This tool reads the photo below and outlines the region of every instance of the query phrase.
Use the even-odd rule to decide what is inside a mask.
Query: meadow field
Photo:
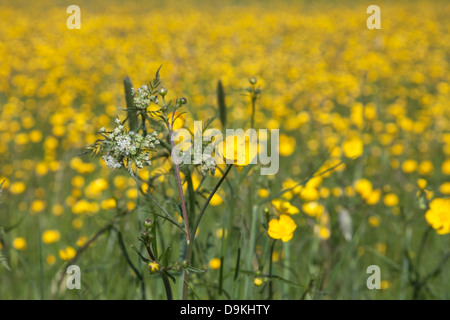
[[[0,299],[279,299],[450,299],[450,3],[446,1],[268,1],[99,1],[79,1],[81,29],[69,29],[67,7],[75,3],[48,0],[36,2],[1,0],[0,13]],[[218,163],[218,159],[228,159],[229,151],[197,164],[175,164],[172,158],[171,132],[182,127],[194,133],[194,120],[219,130],[243,128],[279,130],[278,165],[277,173],[264,175],[264,164]],[[375,4],[381,8],[381,29],[367,29],[367,6]],[[68,288],[68,266],[79,266],[81,289]]]

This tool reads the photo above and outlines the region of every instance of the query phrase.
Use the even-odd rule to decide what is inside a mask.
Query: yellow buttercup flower
[[[282,133],[279,137],[279,153],[280,155],[285,157],[289,156],[295,151],[296,141],[294,137],[290,137]]]
[[[209,266],[210,268],[216,270],[214,269],[219,269],[221,265],[221,260],[218,258],[212,258],[209,262]]]
[[[60,249],[58,253],[59,253],[59,257],[64,261],[67,261],[71,259],[76,256],[76,251],[73,247],[69,246],[68,246],[64,249]]]
[[[299,209],[291,204],[290,202],[280,199],[273,199],[271,202],[278,212],[282,214],[287,214],[291,215],[300,213],[299,212]]]
[[[398,196],[396,194],[390,193],[388,194],[386,194],[384,198],[384,204],[387,206],[392,207],[397,205],[399,201]]]
[[[274,239],[281,239],[284,243],[292,239],[294,231],[296,230],[297,226],[292,218],[286,214],[282,214],[278,219],[273,219],[269,221],[269,225],[268,232],[269,236]]]
[[[364,151],[364,145],[362,140],[358,137],[354,137],[349,139],[344,142],[342,147],[345,155],[348,158],[356,158],[362,155]]]
[[[232,136],[228,136],[225,140],[219,143],[216,149],[219,153],[218,156],[223,158],[226,164],[230,162],[239,167],[247,166],[253,162],[257,155],[257,151],[258,147],[257,143],[250,140],[249,136],[243,134],[237,134]]]
[[[18,237],[14,239],[12,244],[14,249],[21,251],[25,250],[27,247],[27,242],[25,238],[21,237]]]
[[[302,205],[302,210],[308,215],[312,217],[320,217],[321,215],[324,211],[324,206],[317,202],[312,201],[314,202],[309,202]]]
[[[430,202],[429,209],[425,214],[425,218],[430,225],[435,229],[437,233],[442,235],[450,233],[450,198],[435,198]]]
[[[46,244],[51,244],[59,241],[60,239],[60,232],[57,230],[46,230],[42,235],[42,241]]]
[[[16,183],[12,183],[9,188],[11,193],[17,195],[17,194],[21,194],[26,190],[26,186],[25,183],[21,182],[14,182]]]

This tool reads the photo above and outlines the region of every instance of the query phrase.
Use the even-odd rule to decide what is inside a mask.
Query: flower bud
[[[163,87],[159,89],[158,92],[160,95],[164,97],[166,95],[168,91],[166,88]]]
[[[182,105],[186,104],[187,103],[187,99],[183,97],[179,99],[179,103]]]
[[[189,261],[185,260],[184,260],[181,262],[181,266],[183,269],[189,267]]]
[[[257,78],[256,77],[253,77],[249,78],[249,80],[250,84],[255,85],[257,82]]]
[[[152,228],[153,224],[152,220],[148,219],[147,219],[143,222],[143,226],[147,229],[148,229]]]

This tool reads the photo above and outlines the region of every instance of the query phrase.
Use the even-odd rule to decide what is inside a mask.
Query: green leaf
[[[138,255],[141,259],[143,261],[147,263],[151,262],[150,261],[150,260],[144,257],[137,248],[133,245],[131,245],[131,247]]]
[[[132,262],[126,250],[125,244],[124,244],[121,232],[119,232],[116,228],[112,228],[117,232],[118,238],[119,246],[121,250],[123,255],[125,258],[127,262],[138,278],[138,279],[142,281],[143,278],[142,275],[137,269]]]
[[[128,113],[127,117],[128,117],[130,131],[135,131],[138,127],[138,117],[136,109],[134,106],[132,92],[133,85],[129,77],[128,76],[123,79],[124,84],[125,96]]]
[[[4,266],[7,270],[11,271],[11,270],[8,264],[6,257],[0,252],[0,264]]]
[[[206,271],[204,270],[193,267],[189,266],[191,267],[187,267],[186,270],[191,272],[198,273],[203,273]]]
[[[217,90],[217,98],[219,110],[220,119],[222,124],[223,128],[225,128],[227,120],[226,110],[225,99],[225,95],[224,88],[222,84],[221,80],[218,81]]]

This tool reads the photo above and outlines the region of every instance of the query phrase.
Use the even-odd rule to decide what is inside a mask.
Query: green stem
[[[192,234],[194,234],[194,238],[188,243],[186,258],[187,261],[191,261],[192,251],[193,243],[194,245],[195,234],[197,230],[201,220],[205,212],[208,205],[209,205],[210,201],[221,185],[230,171],[233,165],[229,164],[225,172],[213,190],[210,194],[201,210],[192,230]],[[188,283],[189,274],[186,271],[184,277],[184,281],[183,294],[182,299],[185,300],[187,299]]]
[[[252,209],[252,216],[250,232],[250,238],[248,246],[248,249],[246,253],[246,268],[249,270],[253,270],[252,266],[252,262],[255,249],[255,244],[257,229],[257,223],[256,223],[258,216],[258,208],[255,204]],[[248,297],[248,292],[250,285],[249,281],[249,277],[246,277],[245,281],[244,294],[244,299],[251,299],[251,297]]]

